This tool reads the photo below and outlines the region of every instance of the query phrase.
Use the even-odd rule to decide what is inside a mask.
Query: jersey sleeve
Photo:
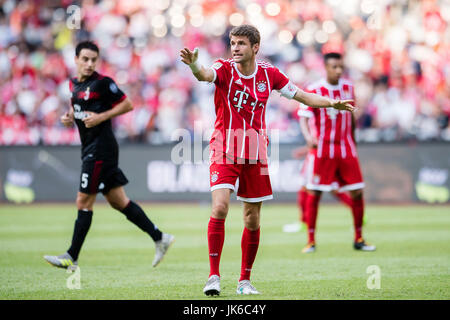
[[[127,96],[126,95],[117,85],[114,81],[114,80],[106,76],[103,80],[103,95],[105,100],[104,103],[113,107],[124,100]]]
[[[273,83],[273,89],[274,89],[280,92],[281,96],[291,99],[294,97],[298,89],[296,85],[292,83],[286,75],[276,67],[273,67],[272,71],[273,75],[272,77]]]
[[[68,82],[69,90],[71,94],[73,91],[73,80],[71,77]]]
[[[217,59],[211,67],[211,69],[214,73],[214,78],[212,82],[216,84],[217,86],[221,86],[227,82],[226,80],[227,76],[229,73],[229,63],[222,59]]]

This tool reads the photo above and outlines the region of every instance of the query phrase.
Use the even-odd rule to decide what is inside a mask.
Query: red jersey
[[[265,120],[265,114],[267,101],[272,90],[279,90],[282,95],[288,98],[293,98],[297,89],[279,69],[266,62],[256,61],[256,67],[254,73],[248,76],[242,75],[239,71],[236,64],[233,60],[218,59],[212,66],[215,75],[213,81],[216,87],[214,100],[216,116],[215,127],[210,143],[211,153],[219,156],[224,153],[234,158],[242,158],[263,161],[267,160],[267,147],[269,142]]]
[[[352,129],[352,116],[351,112],[344,110],[337,110],[333,108],[312,108],[301,104],[298,115],[314,119],[315,129],[315,133],[318,141],[317,150],[317,158],[336,158],[357,157],[356,145],[353,138]],[[348,80],[344,79],[340,79],[338,85],[331,85],[324,78],[307,87],[306,91],[314,93],[334,99],[339,99],[343,100],[350,99],[354,99],[354,93],[353,84]]]

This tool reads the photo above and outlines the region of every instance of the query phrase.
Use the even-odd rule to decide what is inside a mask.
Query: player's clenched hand
[[[187,48],[185,48],[180,51],[181,61],[188,65],[190,65],[196,62],[198,58],[198,48],[195,48],[194,51],[191,51]]]
[[[85,111],[85,115],[86,115],[82,121],[83,121],[86,127],[87,128],[91,128],[96,126],[105,120],[103,118],[101,115],[102,114],[94,113],[96,112]]]
[[[332,107],[339,110],[346,110],[352,112],[357,108],[350,104],[354,102],[353,100],[332,100],[332,104],[331,107]]]
[[[65,114],[61,116],[60,120],[62,124],[66,127],[72,127],[74,119],[73,114],[68,112],[65,113]]]

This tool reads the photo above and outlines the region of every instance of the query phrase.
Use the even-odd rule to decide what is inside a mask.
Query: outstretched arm
[[[200,81],[205,81],[212,82],[214,79],[214,73],[211,69],[202,67],[198,62],[198,48],[195,48],[194,51],[191,51],[187,48],[185,48],[180,51],[181,61],[186,64],[191,68],[192,72],[196,78]]]
[[[354,101],[352,100],[336,100],[321,96],[317,94],[311,93],[306,92],[300,89],[298,89],[293,99],[299,102],[314,108],[326,108],[331,107],[340,110],[345,110],[353,112],[356,108],[350,104]]]

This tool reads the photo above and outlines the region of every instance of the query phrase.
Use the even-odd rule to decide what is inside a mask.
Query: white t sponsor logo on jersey
[[[234,105],[234,107],[238,108],[238,111],[243,108],[242,104],[246,104],[249,96],[249,94],[243,91],[237,90],[235,91],[235,95],[233,99],[234,102],[237,102],[237,105]]]

